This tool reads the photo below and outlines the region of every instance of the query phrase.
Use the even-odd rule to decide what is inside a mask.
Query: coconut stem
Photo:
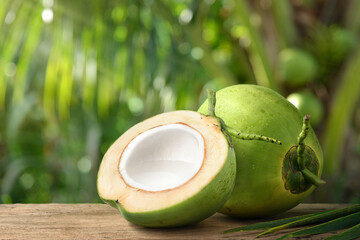
[[[275,144],[282,145],[281,141],[277,140],[273,138],[267,137],[262,135],[254,134],[242,133],[228,126],[226,126],[227,130],[230,134],[232,136],[236,138],[238,138],[244,140],[256,140],[268,142],[275,143]]]
[[[211,116],[216,117],[215,111],[216,99],[216,92],[213,91],[209,89],[207,89],[208,95],[208,115]]]
[[[318,186],[325,183],[325,182],[306,168],[305,163],[304,157],[305,147],[304,141],[306,138],[308,134],[310,126],[309,122],[310,118],[310,114],[306,114],[306,115],[303,120],[303,123],[302,130],[299,135],[298,138],[297,159],[297,161],[299,168],[303,175],[306,180],[310,182],[316,186]]]
[[[232,128],[225,124],[225,123],[222,119],[217,117],[215,113],[216,99],[216,92],[213,91],[209,89],[207,90],[208,94],[208,115],[211,116],[216,117],[220,120],[221,127],[226,134],[226,135],[230,136],[244,140],[256,140],[274,143],[281,145],[282,143],[276,139],[267,137],[262,135],[254,134],[242,133]]]

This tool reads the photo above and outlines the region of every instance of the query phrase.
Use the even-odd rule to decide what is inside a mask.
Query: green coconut
[[[291,87],[297,87],[306,85],[309,82],[316,76],[318,67],[316,62],[312,55],[304,50],[300,49],[292,48],[288,48],[283,50],[279,54],[279,73],[281,80]]]
[[[308,91],[302,91],[298,92],[295,92],[290,94],[287,98],[287,100],[293,104],[300,112],[303,115],[309,114],[311,117],[310,122],[313,127],[317,126],[321,121],[323,117],[324,113],[324,108],[321,102],[312,92]]]
[[[283,212],[295,206],[301,202],[314,190],[315,186],[324,183],[319,179],[323,166],[323,154],[315,133],[309,125],[309,117],[304,118],[295,107],[282,96],[270,89],[264,87],[252,85],[236,85],[219,90],[216,94],[216,102],[215,113],[229,128],[242,133],[248,132],[271,137],[280,140],[282,144],[270,144],[260,141],[243,141],[239,138],[233,138],[233,144],[236,155],[236,180],[234,189],[229,199],[219,211],[225,214],[240,217],[262,217],[269,216]],[[208,99],[199,109],[199,112],[204,114],[208,112]]]
[[[150,227],[172,227],[185,225],[198,222],[212,215],[222,207],[229,197],[234,186],[236,168],[234,152],[227,136],[223,133],[221,124],[218,118],[190,111],[175,111],[158,115],[148,119],[132,127],[116,140],[106,153],[100,165],[97,182],[98,194],[105,202],[118,209],[125,219],[135,224]]]

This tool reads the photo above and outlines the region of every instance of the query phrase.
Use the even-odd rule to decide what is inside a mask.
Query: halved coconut
[[[108,150],[101,163],[98,175],[98,194],[106,202],[119,209],[124,217],[129,221],[139,225],[154,227],[162,227],[179,226],[198,222],[210,216],[221,208],[230,195],[234,186],[236,168],[234,152],[221,130],[219,121],[215,118],[206,116],[192,111],[177,111],[157,115],[136,125],[123,134]]]

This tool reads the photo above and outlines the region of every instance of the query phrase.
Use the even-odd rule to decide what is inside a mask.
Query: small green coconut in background
[[[344,59],[351,49],[355,47],[356,45],[356,38],[354,34],[350,31],[344,28],[342,28],[338,26],[331,26],[330,29],[331,38],[330,41],[331,48],[329,49],[330,51],[329,57],[331,58],[332,62],[336,63],[336,64],[344,60]]]
[[[280,140],[282,144],[270,144],[258,141],[243,141],[237,138],[233,138],[233,144],[236,155],[236,180],[234,189],[229,199],[219,212],[234,216],[247,218],[251,217],[264,217],[280,213],[293,207],[301,202],[314,190],[314,186],[324,183],[320,178],[323,166],[323,154],[315,134],[309,124],[309,116],[303,118],[297,109],[282,96],[270,89],[253,85],[236,85],[219,90],[216,94],[216,104],[215,113],[229,128],[239,132],[248,132],[268,136]],[[197,110],[204,115],[207,111],[208,100]]]
[[[278,64],[280,79],[284,82],[291,87],[298,87],[306,85],[309,82],[316,76],[318,66],[315,60],[312,55],[304,50],[295,48],[289,48],[282,50],[279,54],[279,62]]]
[[[315,127],[320,123],[323,117],[324,112],[324,108],[321,102],[320,101],[312,92],[308,91],[299,91],[301,92],[297,92],[290,94],[287,98],[287,100],[293,104],[300,112],[303,115],[309,114],[311,116],[310,120],[311,126]]]

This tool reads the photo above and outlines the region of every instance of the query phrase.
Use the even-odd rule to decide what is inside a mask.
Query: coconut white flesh
[[[204,141],[200,133],[190,127],[183,124],[170,124],[162,126],[156,127],[142,133],[134,138],[125,149],[121,157],[119,167],[120,173],[127,184],[136,188],[149,191],[160,191],[175,188],[185,183],[193,177],[198,171],[203,163],[204,155]]]
[[[229,151],[228,142],[222,133],[217,120],[211,117],[207,117],[198,113],[190,111],[175,111],[158,115],[148,119],[132,127],[116,140],[106,153],[100,165],[98,176],[98,193],[102,199],[117,201],[127,212],[141,212],[158,210],[173,206],[190,198],[198,193],[213,180],[223,167],[228,157]],[[157,164],[155,160],[180,160],[176,158],[185,151],[189,151],[182,160],[183,162],[189,156],[191,151],[199,156],[203,154],[203,160],[199,157],[192,158],[191,163],[191,170],[182,172],[178,167],[177,177],[182,178],[182,180],[176,180],[169,184],[165,182],[169,181],[152,173],[150,174],[156,177],[147,177],[144,181],[142,174],[149,170],[144,166],[139,166],[143,163],[146,164],[150,163]],[[169,139],[178,140],[179,134],[182,135],[182,144],[191,139],[193,145],[198,144],[199,147],[194,146],[180,147],[178,143],[173,146],[176,157],[170,159],[170,154],[159,152],[164,150],[160,150],[152,139],[152,137],[160,137],[158,143],[165,144],[167,149],[171,144]],[[152,129],[158,129],[154,131],[164,131],[173,132],[170,137],[166,137],[161,134],[152,134]],[[164,159],[148,156],[153,149],[155,155],[164,157]],[[138,148],[150,148],[146,150],[139,151],[132,147],[133,143]],[[163,172],[167,174],[171,172],[171,168],[167,166]],[[164,189],[166,190],[150,191],[146,189]],[[137,155],[147,158],[135,159]],[[197,134],[203,139],[203,144],[200,140]],[[185,128],[177,126],[184,124]],[[123,153],[128,154],[124,159]],[[199,148],[203,145],[203,151]],[[131,150],[129,154],[124,152]],[[122,169],[126,169],[125,173]],[[157,183],[161,181],[165,183]]]

